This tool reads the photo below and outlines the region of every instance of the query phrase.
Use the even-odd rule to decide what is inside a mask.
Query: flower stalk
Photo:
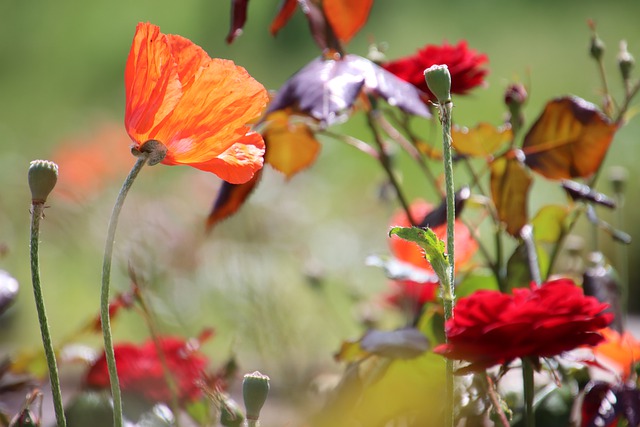
[[[453,104],[451,98],[451,77],[447,65],[435,65],[424,70],[424,74],[427,85],[438,101],[437,105],[442,129],[443,151],[447,220],[447,256],[449,267],[448,283],[443,283],[442,293],[444,309],[445,322],[454,317],[455,293],[454,283],[455,277],[454,245],[455,239],[455,190],[453,178],[452,144],[451,131],[451,119]],[[446,359],[446,381],[445,400],[446,404],[445,415],[445,426],[453,427],[455,422],[454,393],[454,368],[452,360]]]
[[[40,160],[32,161],[28,173],[28,178],[32,196],[30,238],[30,258],[32,282],[35,302],[40,328],[43,346],[48,367],[57,426],[62,427],[66,426],[60,383],[56,359],[51,337],[49,326],[41,285],[39,267],[39,239],[40,221],[44,216],[45,201],[57,180],[58,169],[56,163]]]
[[[110,280],[113,250],[118,219],[126,197],[135,179],[140,171],[147,161],[149,156],[149,152],[140,152],[137,160],[124,182],[115,202],[110,219],[108,229],[103,260],[101,287],[101,300],[100,311],[101,321],[105,350],[105,356],[109,373],[113,403],[114,427],[123,427],[123,421],[122,400],[120,386],[118,377],[111,329],[109,311],[110,289]]]
[[[534,373],[533,366],[530,360],[523,358],[522,360],[523,364],[522,366],[525,409],[525,414],[524,419],[525,423],[525,427],[535,427],[535,415],[533,407],[534,394]]]

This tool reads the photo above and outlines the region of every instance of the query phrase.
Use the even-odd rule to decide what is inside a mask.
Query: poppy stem
[[[445,186],[447,214],[447,259],[449,263],[449,272],[448,283],[444,283],[443,295],[443,299],[445,322],[454,317],[455,294],[454,256],[455,210],[455,190],[453,178],[453,169],[451,140],[451,119],[453,103],[448,99],[446,102],[438,104],[442,128],[443,148],[443,156],[445,180]],[[453,426],[455,421],[454,394],[454,368],[452,360],[446,359],[446,401],[447,407],[445,411],[445,427]]]
[[[30,251],[32,281],[35,301],[44,349],[49,372],[56,420],[58,427],[65,427],[66,425],[59,378],[54,348],[53,348],[40,280],[39,265],[39,236],[40,220],[43,216],[44,207],[44,202],[32,202],[31,214]]]
[[[531,361],[526,359],[522,359],[523,387],[524,391],[525,409],[525,414],[524,419],[525,423],[525,427],[535,427],[535,416],[533,407],[534,393],[534,370]]]
[[[141,153],[125,180],[114,205],[109,223],[103,261],[101,288],[101,321],[105,350],[105,356],[109,374],[113,404],[114,427],[123,427],[123,417],[121,393],[115,358],[111,329],[109,311],[110,289],[110,279],[112,259],[115,236],[119,216],[127,194],[138,174],[147,161],[149,153]]]

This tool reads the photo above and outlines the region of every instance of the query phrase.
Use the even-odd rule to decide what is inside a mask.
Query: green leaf
[[[444,241],[440,240],[432,230],[428,228],[410,227],[394,227],[389,231],[389,236],[396,235],[402,239],[416,243],[425,251],[425,258],[431,265],[443,286],[448,287],[450,280],[450,264],[445,253],[445,245]]]
[[[532,221],[533,229],[533,236],[535,241],[540,242],[554,243],[558,241],[564,232],[564,221],[567,217],[568,211],[567,207],[559,205],[547,205],[540,209]]]
[[[464,279],[456,287],[456,298],[461,298],[470,295],[479,290],[499,290],[498,282],[494,274],[488,270],[476,270],[466,275]]]
[[[528,287],[532,279],[529,263],[527,249],[525,243],[523,242],[515,249],[507,264],[507,288],[509,291],[516,288]],[[544,272],[548,270],[549,262],[549,255],[542,249],[540,245],[536,245],[536,250],[538,259],[539,271]]]

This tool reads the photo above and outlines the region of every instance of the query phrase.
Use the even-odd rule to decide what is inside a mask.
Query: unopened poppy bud
[[[132,154],[137,157],[141,156],[144,153],[148,154],[147,164],[151,166],[155,165],[161,162],[165,157],[167,153],[167,149],[164,144],[156,140],[149,140],[144,143],[138,147],[132,147],[131,150]]]
[[[633,56],[628,52],[627,47],[627,43],[624,39],[620,43],[620,51],[617,58],[618,62],[618,65],[624,81],[626,81],[630,78],[631,72],[634,66],[635,62]]]
[[[609,169],[609,179],[611,183],[613,189],[616,194],[620,194],[624,192],[628,178],[628,173],[627,169],[621,166],[614,166]]]
[[[508,86],[505,92],[504,99],[506,105],[511,109],[522,106],[526,102],[528,95],[526,90],[524,86],[520,83],[516,83]]]
[[[247,419],[252,420],[258,420],[262,408],[266,400],[270,386],[269,382],[270,380],[268,376],[264,375],[257,371],[250,374],[245,374],[243,382],[243,396]]]
[[[239,427],[243,425],[244,421],[244,416],[240,408],[237,403],[230,399],[227,398],[223,400],[220,412],[220,424],[225,427]]]
[[[447,65],[434,65],[424,70],[424,74],[425,80],[430,91],[434,94],[441,105],[451,102],[451,76]]]
[[[46,160],[35,160],[30,163],[30,166],[28,172],[28,181],[32,196],[32,203],[37,204],[44,204],[48,196],[55,186],[57,182],[58,174],[58,166],[53,162]]]
[[[590,50],[590,54],[596,61],[600,61],[604,53],[605,49],[605,45],[603,41],[594,33],[591,39]]]

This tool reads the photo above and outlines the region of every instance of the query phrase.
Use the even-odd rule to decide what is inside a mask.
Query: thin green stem
[[[416,225],[418,224],[412,216],[410,210],[408,201],[404,195],[392,169],[390,159],[385,149],[384,144],[376,126],[373,110],[368,110],[366,115],[368,124],[373,133],[375,141],[379,150],[379,160],[388,177],[389,181],[394,188],[398,199],[409,220],[412,225]]]
[[[524,419],[525,423],[525,427],[535,427],[535,415],[533,407],[534,395],[534,370],[531,361],[527,359],[523,359],[522,371],[523,375],[523,382],[525,405],[525,414]]]
[[[137,160],[124,182],[115,202],[109,223],[103,261],[101,288],[101,320],[105,351],[105,356],[109,373],[113,403],[114,415],[114,427],[123,427],[123,422],[122,399],[115,358],[111,329],[109,311],[110,287],[110,279],[113,249],[119,216],[127,194],[138,174],[147,161],[148,157],[148,153],[143,153]]]
[[[453,103],[449,101],[443,104],[439,104],[440,119],[442,127],[443,153],[447,215],[447,258],[449,262],[449,272],[448,283],[443,284],[443,300],[445,321],[454,318],[455,294],[455,257],[454,253],[455,231],[455,191],[453,177],[453,169],[451,140],[451,118]],[[445,427],[454,426],[455,421],[454,392],[454,366],[452,360],[447,359],[446,364],[446,381],[445,400],[446,404],[445,417]]]
[[[48,367],[57,426],[60,427],[65,427],[66,425],[59,378],[55,354],[49,329],[49,327],[40,280],[39,265],[39,230],[40,220],[43,216],[44,203],[34,202],[32,205],[31,216],[30,251],[32,282],[35,301],[43,344]]]
[[[541,274],[538,259],[537,252],[535,244],[533,237],[533,229],[530,224],[526,224],[526,225],[522,227],[520,234],[525,244],[531,277],[537,286],[541,286],[542,282]]]

